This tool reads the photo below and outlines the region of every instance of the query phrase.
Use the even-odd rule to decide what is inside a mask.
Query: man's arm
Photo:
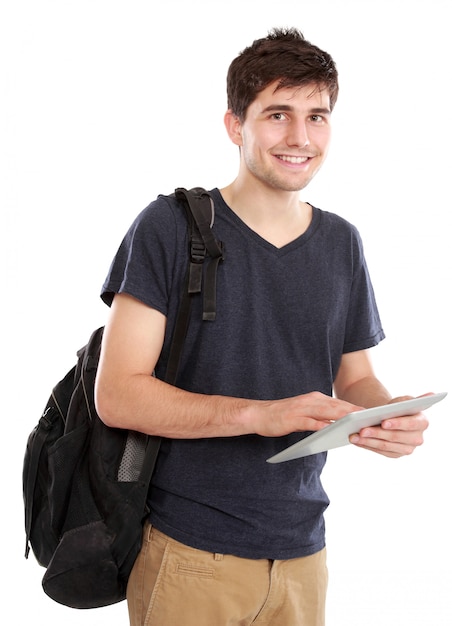
[[[128,295],[122,294],[114,296],[109,319],[105,327],[95,391],[96,407],[100,417],[109,426],[136,430],[150,434],[173,438],[195,438],[232,436],[255,433],[265,436],[281,436],[295,431],[318,430],[359,407],[354,404],[316,392],[276,401],[257,400],[193,393],[179,389],[153,377],[152,373],[162,348],[166,323],[165,316]]]
[[[369,408],[411,398],[411,396],[392,398],[389,392],[376,377],[371,363],[368,351],[363,350],[343,355],[341,363],[334,387],[336,396],[344,400]],[[428,421],[422,412],[415,415],[388,419],[383,421],[381,426],[367,427],[351,437],[351,442],[359,446],[379,453],[386,456],[395,458],[411,454],[417,447],[423,443],[423,433],[428,426]]]

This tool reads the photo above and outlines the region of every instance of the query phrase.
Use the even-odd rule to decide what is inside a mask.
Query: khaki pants
[[[277,561],[244,559],[228,555],[210,553],[188,547],[170,538],[146,523],[144,530],[143,546],[132,571],[128,584],[127,597],[131,626],[324,626],[327,579],[326,549],[308,557]]]

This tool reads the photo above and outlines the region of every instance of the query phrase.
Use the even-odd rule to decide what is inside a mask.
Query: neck
[[[294,192],[262,187],[257,185],[253,188],[242,185],[237,178],[233,183],[220,190],[225,201],[244,223],[262,237],[277,247],[281,247],[298,237],[306,231],[312,219],[312,207],[308,204],[300,201],[298,191]]]

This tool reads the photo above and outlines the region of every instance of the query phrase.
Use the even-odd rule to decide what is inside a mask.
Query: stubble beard
[[[247,159],[247,166],[252,175],[258,180],[274,190],[290,192],[296,192],[302,190],[310,183],[318,169],[318,167],[312,174],[305,174],[302,179],[294,177],[291,181],[289,176],[278,175],[274,170],[269,167],[263,167],[259,165],[252,159]]]

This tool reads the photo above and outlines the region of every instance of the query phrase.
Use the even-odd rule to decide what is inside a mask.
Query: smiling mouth
[[[274,155],[280,160],[293,164],[300,164],[304,163],[309,160],[310,157],[294,156],[278,155]]]

